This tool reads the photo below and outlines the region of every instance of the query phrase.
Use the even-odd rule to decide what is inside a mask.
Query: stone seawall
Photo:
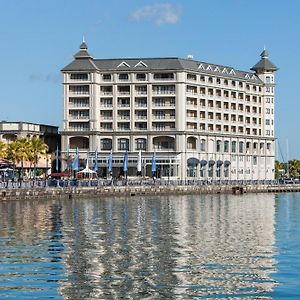
[[[270,186],[266,185],[237,186],[227,185],[203,185],[195,186],[191,185],[179,186],[167,186],[152,185],[148,186],[128,186],[84,187],[68,187],[42,188],[20,189],[0,189],[0,201],[11,200],[38,199],[55,199],[59,198],[63,199],[86,198],[99,198],[110,197],[133,196],[158,195],[195,194],[234,194],[272,192],[300,192],[300,185],[274,185]]]

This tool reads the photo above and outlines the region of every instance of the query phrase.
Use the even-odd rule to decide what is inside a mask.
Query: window
[[[206,140],[205,139],[201,139],[200,142],[200,151],[205,152],[206,150]]]
[[[189,80],[196,81],[197,77],[196,74],[194,74],[188,73],[187,76],[187,80]]]
[[[70,77],[70,79],[75,80],[80,80],[78,81],[82,80],[82,81],[90,79],[89,78],[89,74],[87,73],[74,73],[76,74],[71,74]]]
[[[244,142],[240,141],[242,142],[239,142],[239,153],[243,153],[244,151]]]
[[[118,150],[129,150],[129,139],[125,138],[122,138],[118,139]]]
[[[146,139],[143,138],[139,138],[135,140],[136,144],[136,150],[146,150]]]
[[[153,78],[156,80],[170,80],[174,79],[174,73],[157,73],[155,74],[154,74]]]
[[[270,125],[270,119],[266,119],[266,125]]]
[[[144,73],[138,73],[137,75],[136,73],[136,78],[137,80],[142,81],[146,80],[146,74]]]
[[[217,140],[216,143],[216,152],[220,152],[221,150],[221,140]]]
[[[253,165],[257,165],[257,156],[253,156]]]
[[[108,139],[104,138],[106,139],[101,139],[101,150],[111,150],[112,148],[112,140],[110,139]]]
[[[121,74],[119,74],[119,80],[128,80],[129,79],[129,75],[125,73]]]
[[[236,141],[232,141],[231,150],[231,152],[236,153]]]
[[[229,141],[224,141],[224,151],[225,153],[229,152]]]
[[[111,74],[103,74],[102,77],[103,80],[106,81],[111,81],[112,77]]]

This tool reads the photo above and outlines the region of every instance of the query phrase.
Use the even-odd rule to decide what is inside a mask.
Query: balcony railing
[[[153,90],[153,94],[158,95],[175,95],[175,90]]]
[[[71,102],[70,104],[69,102],[69,107],[72,108],[89,108],[89,103],[75,103]]]
[[[88,120],[89,118],[89,116],[85,116],[73,115],[69,115],[70,120],[71,119],[82,120]]]

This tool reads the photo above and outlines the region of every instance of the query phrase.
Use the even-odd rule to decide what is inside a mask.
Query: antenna
[[[82,42],[85,43],[85,38],[83,34]]]

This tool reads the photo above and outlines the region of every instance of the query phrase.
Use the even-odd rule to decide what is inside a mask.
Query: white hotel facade
[[[95,59],[89,54],[87,44],[83,42],[78,53],[74,55],[74,61],[62,69],[64,93],[64,111],[62,137],[62,153],[66,153],[68,148],[72,154],[78,146],[82,163],[87,156],[92,160],[97,150],[100,172],[105,176],[107,168],[107,160],[111,149],[113,154],[113,176],[119,176],[125,150],[129,151],[129,175],[136,175],[138,151],[142,151],[144,175],[151,176],[151,158],[155,150],[157,159],[157,177],[186,179],[239,180],[274,180],[275,145],[274,120],[275,88],[275,74],[277,67],[268,59],[268,53],[264,50],[258,63],[251,68],[252,71],[240,71],[231,67],[205,63],[193,59],[169,58],[145,58]]]

